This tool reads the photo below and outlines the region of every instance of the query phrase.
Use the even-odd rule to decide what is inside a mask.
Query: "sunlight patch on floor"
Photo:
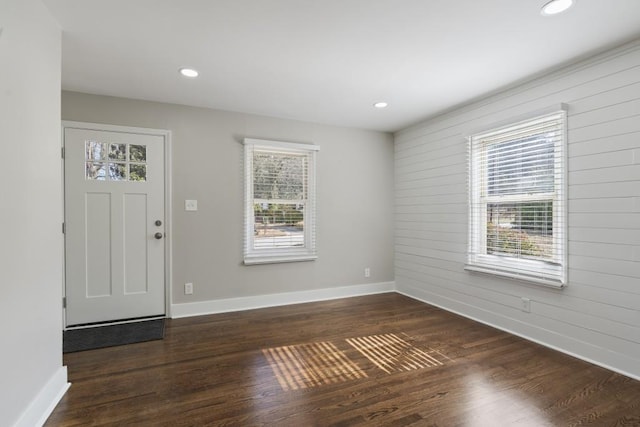
[[[366,373],[342,351],[331,342],[312,343],[270,348],[261,350],[283,390],[298,390],[368,377]],[[398,334],[391,333],[387,334],[374,335],[345,339],[347,343],[375,366],[388,374],[442,366],[448,361],[453,361],[440,352],[430,348],[421,348],[413,344],[414,339],[404,333]]]
[[[406,340],[395,334],[383,334],[347,339],[346,341],[379,368],[388,373],[414,370],[425,368],[443,366],[445,360],[452,360],[437,351],[432,349],[426,350],[417,347]],[[401,334],[405,337],[411,339],[405,334]]]
[[[272,348],[262,350],[283,390],[294,390],[320,386],[328,384],[368,377],[366,373],[362,370],[331,342],[318,342],[314,343]]]

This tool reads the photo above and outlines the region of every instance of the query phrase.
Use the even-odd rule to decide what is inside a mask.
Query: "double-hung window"
[[[555,287],[563,287],[566,277],[566,112],[563,110],[474,135],[469,138],[470,156],[470,176],[469,251],[466,269],[524,280]]]
[[[312,260],[317,258],[315,240],[315,213],[316,209],[315,186],[316,153],[320,148],[315,145],[251,139],[245,139],[245,231],[244,264],[255,264]]]

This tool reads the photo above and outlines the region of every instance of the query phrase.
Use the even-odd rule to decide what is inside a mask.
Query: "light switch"
[[[198,209],[197,204],[197,200],[185,200],[185,210],[188,211],[197,211]]]

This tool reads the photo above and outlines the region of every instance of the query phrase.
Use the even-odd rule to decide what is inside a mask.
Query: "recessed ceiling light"
[[[374,105],[375,108],[379,108],[380,109],[385,108],[389,105],[388,104],[387,102],[376,102]]]
[[[558,14],[570,8],[573,4],[573,0],[551,0],[542,7],[541,11],[542,15],[547,16]]]
[[[180,68],[179,70],[180,74],[186,77],[194,78],[198,76],[199,74],[197,70],[190,68],[185,68],[187,67],[183,68]]]

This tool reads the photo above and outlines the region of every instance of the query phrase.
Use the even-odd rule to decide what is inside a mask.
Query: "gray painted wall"
[[[0,171],[0,223],[2,227],[0,250],[0,322],[2,326],[0,360],[2,371],[0,383],[0,425],[35,425],[66,383],[66,371],[62,366],[62,316],[61,293],[62,269],[62,199],[60,181],[60,96],[61,32],[40,0],[3,0],[0,4],[0,83],[0,138],[3,159]]]
[[[527,337],[633,376],[640,379],[640,40],[623,47],[487,98],[397,133],[395,140],[396,217],[395,262],[396,285],[400,292]],[[467,255],[467,136],[472,131],[561,103],[568,103],[568,160],[569,281],[565,290],[555,290],[485,275],[470,273],[463,270]],[[531,298],[531,313],[520,311],[522,297]]]
[[[173,303],[186,303],[393,281],[393,137],[388,134],[199,108],[69,92],[62,92],[62,119],[68,120],[165,129],[172,130],[173,234]],[[317,228],[318,261],[308,262],[243,266],[243,150],[242,141],[244,137],[319,144],[317,180],[318,213]],[[184,199],[198,199],[198,212],[185,212]],[[194,295],[184,295],[183,288],[185,281],[194,283]],[[364,269],[371,267],[371,278],[364,278]]]

